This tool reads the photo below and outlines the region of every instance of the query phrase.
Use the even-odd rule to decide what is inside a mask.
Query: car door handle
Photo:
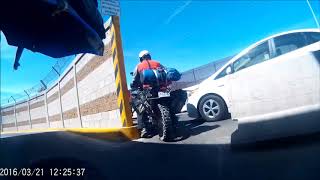
[[[223,87],[225,85],[223,84],[219,85],[217,86],[219,87]]]

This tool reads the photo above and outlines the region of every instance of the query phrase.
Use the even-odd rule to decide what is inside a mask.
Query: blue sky
[[[152,54],[153,59],[160,61],[166,66],[174,67],[181,71],[187,70],[227,56],[234,55],[251,44],[267,36],[280,32],[294,29],[307,28],[315,28],[316,26],[306,1],[300,0],[291,1],[287,0],[281,1],[213,1],[203,1],[199,0],[189,1],[121,1],[121,31],[125,58],[125,62],[128,81],[131,81],[129,74],[133,69],[138,61],[138,55],[139,51],[145,49],[149,50]],[[33,53],[29,51],[24,52],[21,59],[21,68],[17,71],[13,71],[12,66],[16,48],[7,45],[5,38],[2,33],[1,38],[1,99],[6,99],[12,95],[23,91],[38,83],[50,70],[55,63],[55,59],[37,53]],[[318,18],[320,22],[320,1],[310,1]],[[104,19],[109,18],[105,15]]]

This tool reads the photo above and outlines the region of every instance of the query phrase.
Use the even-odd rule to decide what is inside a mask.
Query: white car
[[[187,110],[190,117],[197,117],[201,116],[204,120],[210,121],[223,120],[229,113],[232,119],[237,119],[239,123],[249,123],[261,121],[273,120],[281,118],[287,120],[283,125],[289,128],[293,124],[288,123],[290,117],[294,118],[307,112],[310,112],[313,119],[317,119],[317,125],[320,129],[320,29],[304,29],[285,32],[268,37],[250,46],[235,56],[220,69],[206,80],[199,84],[197,89],[191,92],[187,104]],[[298,122],[291,121],[297,125],[301,122],[307,121],[305,117]]]

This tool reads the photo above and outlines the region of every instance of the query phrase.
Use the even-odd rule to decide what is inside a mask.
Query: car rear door
[[[277,99],[273,99],[276,109],[272,110],[275,111],[291,110],[293,114],[296,109],[314,105],[320,102],[319,96],[320,92],[319,85],[320,72],[319,74],[319,60],[315,56],[314,52],[318,50],[319,52],[320,44],[309,43],[305,34],[301,32],[283,35],[272,39],[275,53],[275,57],[271,60],[271,64],[275,67],[270,68],[270,73],[277,74],[277,79],[281,80],[278,84],[274,84],[276,92],[269,93],[269,97],[277,93]]]

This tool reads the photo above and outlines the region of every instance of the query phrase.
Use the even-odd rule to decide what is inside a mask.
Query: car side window
[[[292,34],[288,34],[284,35],[274,38],[276,56],[279,56],[290,52],[303,47],[307,44],[306,43],[305,38],[304,38],[302,33],[290,33]]]
[[[310,44],[320,41],[320,32],[308,32],[304,33],[306,36],[308,40],[308,44]]]
[[[234,62],[233,67],[234,72],[236,72],[242,69],[255,65],[270,59],[270,53],[269,48],[268,41],[265,42],[257,46],[246,54],[241,57],[236,61]]]

